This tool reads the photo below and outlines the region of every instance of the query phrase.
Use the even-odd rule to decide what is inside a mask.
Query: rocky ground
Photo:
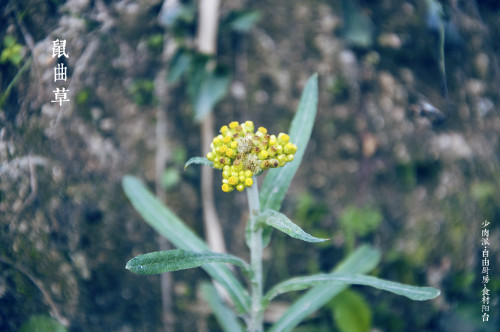
[[[284,212],[314,235],[324,234],[333,240],[322,247],[302,244],[277,236],[267,255],[269,283],[290,275],[329,270],[346,251],[346,238],[338,220],[349,205],[381,215],[380,225],[355,241],[376,244],[385,254],[377,274],[393,280],[442,288],[442,296],[431,303],[416,303],[366,290],[374,315],[373,326],[382,331],[420,330],[433,331],[492,331],[498,315],[490,325],[480,324],[480,223],[489,219],[491,265],[500,267],[500,188],[499,158],[500,8],[496,1],[447,1],[445,57],[449,102],[445,97],[439,63],[439,36],[425,1],[360,1],[355,13],[369,20],[365,30],[342,1],[223,1],[220,21],[237,9],[259,10],[262,19],[246,35],[220,30],[217,61],[228,68],[233,76],[228,96],[214,109],[215,126],[249,118],[273,132],[287,131],[306,80],[314,73],[320,74],[318,116],[306,155],[283,206]],[[135,173],[154,187],[155,177],[157,106],[153,83],[160,68],[163,42],[172,33],[157,21],[162,4],[161,0],[131,1],[77,0],[59,1],[3,1],[0,30],[4,38],[0,77],[1,94],[0,118],[0,331],[15,331],[34,314],[50,314],[74,331],[161,331],[161,303],[158,277],[137,277],[124,269],[126,261],[135,255],[158,249],[156,234],[140,218],[122,194],[121,176]],[[183,164],[191,156],[202,155],[209,148],[200,146],[200,127],[193,119],[184,79],[169,87],[166,128],[168,133],[167,204],[201,235],[203,231],[199,168],[193,167],[184,173]],[[174,274],[175,331],[217,331],[206,306],[200,301],[195,283],[207,277],[200,269]],[[216,205],[230,253],[246,256],[243,238],[246,210],[246,195],[221,193],[217,173],[214,186]],[[59,60],[68,67],[68,82],[54,82],[53,69],[57,62],[51,55],[53,40],[66,40],[68,57]],[[50,102],[55,88],[63,86],[70,90],[69,99],[62,107]],[[318,331],[332,322],[328,311],[316,315],[311,329]],[[490,285],[499,294],[498,267]],[[193,43],[194,32],[186,27],[184,42]],[[11,35],[20,51],[4,42]],[[20,60],[5,53],[7,49],[21,56]]]

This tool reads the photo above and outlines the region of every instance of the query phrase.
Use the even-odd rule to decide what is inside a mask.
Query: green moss
[[[76,100],[76,104],[79,106],[86,106],[88,103],[90,99],[90,89],[86,88],[81,90],[77,93]]]
[[[330,83],[327,87],[327,91],[331,94],[335,101],[338,103],[346,102],[349,98],[350,94],[349,93],[349,86],[347,81],[344,77],[340,75],[335,75],[332,79]]]
[[[163,34],[159,33],[155,33],[148,37],[147,42],[148,47],[152,52],[159,53],[162,51],[163,45]]]
[[[153,80],[149,79],[138,79],[133,82],[130,92],[134,101],[137,105],[142,106],[153,105],[155,101],[154,96],[154,84]]]

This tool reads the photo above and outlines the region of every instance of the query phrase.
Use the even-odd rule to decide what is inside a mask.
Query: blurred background
[[[250,120],[272,132],[287,132],[306,80],[315,72],[320,76],[318,114],[306,154],[283,205],[283,212],[312,235],[332,238],[326,243],[311,245],[276,233],[265,253],[265,271],[267,286],[292,276],[328,271],[363,242],[379,247],[384,255],[374,274],[390,280],[442,289],[441,297],[429,302],[417,302],[364,287],[355,287],[343,298],[358,312],[353,320],[362,322],[349,331],[500,331],[500,252],[500,100],[500,2],[493,0],[406,1],[392,0],[328,0],[302,1],[290,0],[220,1],[214,47],[205,51],[200,45],[199,1],[123,0],[3,0],[0,7],[0,331],[34,331],[33,326],[50,326],[53,332],[65,325],[68,331],[220,331],[196,285],[209,278],[201,269],[187,270],[164,277],[135,275],[124,269],[127,260],[139,254],[168,247],[133,209],[122,192],[121,179],[124,174],[139,175],[166,204],[203,238],[220,224],[226,251],[247,258],[244,234],[247,213],[245,193],[224,194],[220,189],[220,172],[203,176],[208,182],[202,187],[201,167],[182,168],[189,157],[205,155],[209,148],[203,141],[228,122]],[[338,317],[339,299],[315,314],[293,331],[345,331],[349,318]],[[489,322],[482,323],[482,222],[488,220],[489,289],[491,293]],[[283,295],[273,309],[277,313],[300,294]],[[58,63],[67,68],[67,81],[53,81]],[[55,41],[65,40],[66,56],[53,57]],[[56,88],[68,90],[66,102],[54,103]],[[207,232],[204,222],[216,223]],[[277,318],[270,313],[268,323]]]

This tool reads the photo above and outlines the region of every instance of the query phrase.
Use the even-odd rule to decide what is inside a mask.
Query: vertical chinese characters
[[[61,40],[57,39],[53,41],[52,54],[53,59],[56,55],[58,59],[63,56],[69,58],[68,54],[66,52],[66,40]],[[67,82],[67,68],[64,64],[58,62],[56,67],[54,67],[54,82],[61,81]],[[59,103],[61,108],[63,102],[69,101],[67,94],[69,91],[64,87],[60,88],[56,86],[56,90],[53,90],[54,96],[54,100],[51,100],[51,102]]]
[[[481,255],[481,271],[482,283],[483,287],[481,291],[481,300],[482,308],[481,306],[482,320],[483,322],[487,322],[489,320],[490,298],[490,291],[487,286],[490,280],[489,275],[490,268],[489,265],[489,232],[488,225],[490,224],[488,220],[483,220],[481,227],[481,244],[482,248]]]

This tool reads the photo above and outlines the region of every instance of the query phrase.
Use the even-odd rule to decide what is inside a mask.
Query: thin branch
[[[39,289],[43,296],[45,303],[51,308],[51,312],[55,319],[57,319],[62,325],[67,326],[69,325],[69,320],[62,316],[59,311],[55,303],[48,292],[44,288],[42,283],[29,272],[28,270],[12,261],[0,255],[0,262],[11,266],[25,276]]]
[[[218,20],[219,0],[201,0],[199,6],[199,21],[197,37],[198,49],[199,52],[207,54],[212,55],[216,54],[216,47],[217,45],[216,40],[218,28]]]
[[[213,169],[209,167],[202,167],[202,176],[201,180],[202,190],[202,205],[203,209],[205,233],[207,242],[212,251],[223,253],[227,252],[226,251],[222,228],[216,211],[213,192]],[[206,117],[202,123],[201,129],[202,135],[202,147],[209,147],[214,135],[213,129],[214,127],[213,113],[211,112]]]
[[[19,11],[14,1],[13,6],[14,15],[16,19],[17,25],[23,36],[24,40],[32,55],[34,58],[35,54],[34,50],[35,48],[35,44],[34,39],[28,30],[21,18],[23,16],[19,14]],[[36,61],[33,61],[33,68],[37,81],[41,83],[41,74]],[[43,86],[39,84],[38,89],[37,104],[44,94]]]
[[[213,194],[213,169],[204,167],[202,170],[202,202],[204,217],[205,232],[209,246],[213,251],[225,253],[226,249],[221,226],[216,212]],[[214,56],[216,52],[216,41],[218,26],[218,18],[219,0],[201,0],[199,6],[199,21],[197,39],[197,47],[199,52]],[[214,119],[213,112],[209,112],[205,118],[201,123],[202,146],[205,148],[210,146],[210,142],[214,136]]]
[[[159,104],[156,108],[156,138],[157,144],[155,166],[155,181],[156,195],[161,202],[166,204],[167,200],[167,195],[161,184],[163,175],[167,164],[169,147],[168,136],[168,122],[167,111],[169,104],[169,88],[166,80],[167,70],[167,65],[175,53],[176,45],[175,41],[171,38],[168,32],[164,33],[163,49],[161,61],[161,69],[157,74],[155,78],[155,94]],[[175,319],[172,313],[173,299],[172,301],[173,285],[172,273],[164,273],[160,275],[162,308],[162,317],[164,332],[174,331]],[[159,249],[163,251],[172,248],[165,237],[159,236],[158,239]],[[164,0],[163,7],[170,5],[173,0]]]

